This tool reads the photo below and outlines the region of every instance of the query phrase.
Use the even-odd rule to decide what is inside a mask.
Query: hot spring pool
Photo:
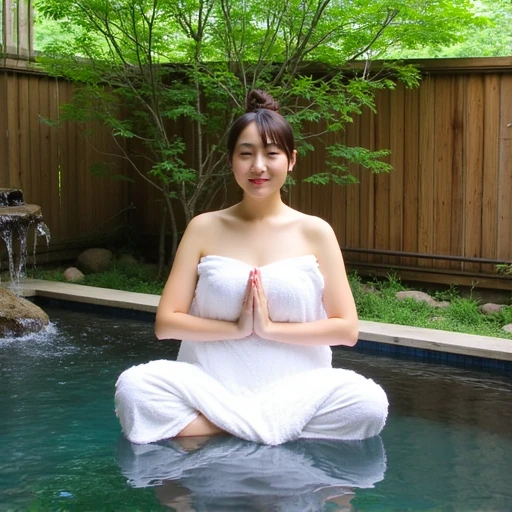
[[[113,407],[113,386],[119,373],[129,366],[152,359],[177,356],[176,343],[155,341],[151,322],[45,307],[54,324],[49,333],[19,340],[0,339],[0,511],[159,511],[315,511],[512,511],[512,375],[481,371],[340,349],[334,350],[335,365],[353,369],[381,383],[390,398],[390,418],[381,436],[361,443],[297,442],[277,447],[265,447],[227,437],[215,438],[198,447],[165,443],[136,448],[123,440]]]

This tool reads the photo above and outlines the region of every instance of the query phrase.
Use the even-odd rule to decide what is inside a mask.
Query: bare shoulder
[[[213,211],[202,213],[192,218],[187,227],[187,230],[195,231],[199,231],[206,230],[210,229],[217,224],[218,224],[221,217],[222,216],[221,211]]]
[[[321,218],[313,215],[301,214],[301,225],[305,236],[313,245],[336,241],[336,236],[332,227],[330,224]]]
[[[228,209],[206,212],[195,216],[189,223],[183,235],[182,240],[180,245],[184,246],[199,258],[211,252],[211,247],[215,245],[215,241],[222,237],[223,232],[229,224],[230,220],[233,216]]]

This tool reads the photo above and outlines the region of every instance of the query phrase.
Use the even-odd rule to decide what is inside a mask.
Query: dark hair
[[[228,136],[227,147],[229,160],[231,161],[235,148],[236,143],[241,133],[250,123],[255,122],[264,145],[266,146],[269,140],[277,145],[286,153],[288,161],[291,161],[295,147],[293,131],[290,125],[278,111],[279,107],[278,103],[266,92],[259,90],[253,90],[247,95],[246,109],[246,113],[236,120],[231,127]]]

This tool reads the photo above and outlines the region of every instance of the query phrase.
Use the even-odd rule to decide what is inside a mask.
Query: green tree
[[[66,38],[47,41],[41,61],[48,72],[79,82],[73,103],[63,109],[62,118],[86,122],[98,118],[108,126],[130,166],[162,194],[171,222],[172,243],[170,253],[174,255],[178,238],[175,208],[180,208],[187,223],[197,213],[208,208],[213,198],[226,187],[230,174],[226,164],[225,133],[232,120],[242,112],[247,91],[256,87],[266,89],[281,101],[282,110],[297,131],[300,152],[313,150],[311,139],[329,131],[339,131],[366,107],[374,109],[374,94],[378,89],[393,88],[397,79],[415,86],[419,76],[412,67],[393,62],[372,72],[371,61],[393,48],[414,49],[421,45],[442,46],[456,40],[462,28],[476,22],[470,1],[416,0],[406,3],[394,0],[275,0],[270,3],[242,0],[39,0],[36,7],[41,16],[60,23]],[[347,183],[355,180],[348,170],[349,163],[358,163],[375,172],[387,171],[390,167],[379,159],[385,154],[336,144],[329,149],[332,159],[325,168],[307,179],[315,183]],[[168,123],[183,118],[194,125],[193,141],[186,141],[169,133]],[[187,144],[193,144],[194,163],[186,163],[183,157]],[[122,139],[139,142],[140,154],[134,151],[135,146],[122,144]],[[160,252],[163,261],[163,237]]]
[[[464,28],[458,41],[445,45],[431,47],[427,45],[422,45],[414,49],[408,48],[391,49],[384,56],[388,58],[447,58],[512,56],[512,0],[478,0],[473,2],[472,9],[479,22],[477,25],[471,24]]]

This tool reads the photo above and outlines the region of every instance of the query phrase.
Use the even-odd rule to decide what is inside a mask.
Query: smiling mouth
[[[256,185],[260,185],[268,181],[268,179],[258,178],[260,179],[250,179],[249,181],[254,184]]]

